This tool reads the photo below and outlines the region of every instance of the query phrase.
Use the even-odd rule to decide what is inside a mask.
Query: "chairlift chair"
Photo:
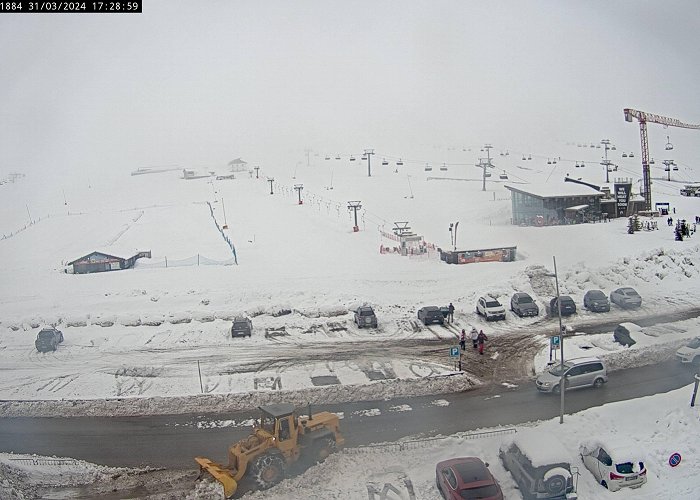
[[[384,166],[388,166],[389,162],[385,159],[383,159],[382,164]]]
[[[552,162],[553,164],[557,164],[557,160],[555,159],[553,159]]]
[[[632,152],[630,152],[628,156],[631,158],[635,157],[634,156],[634,153]]]
[[[548,165],[551,165],[552,163],[550,159],[548,159],[547,162]]]
[[[403,163],[401,159],[399,159],[396,163],[397,166],[403,166]]]
[[[598,144],[597,143],[596,148],[600,149],[602,147],[600,146],[602,145]]]
[[[616,147],[614,144],[610,149],[614,151],[615,149],[616,151]]]
[[[613,172],[613,168],[612,167],[608,167],[607,170],[608,173]]]
[[[530,155],[529,154],[527,160],[532,160],[532,156]]]
[[[499,178],[502,180],[507,180],[508,178],[508,176],[505,170],[504,170],[502,174],[499,175]]]
[[[664,169],[664,171],[669,172],[671,170],[669,165],[666,165]]]
[[[594,148],[597,146],[595,144],[591,143],[590,146],[590,148]]]
[[[585,167],[585,163],[583,162],[581,162],[580,166],[581,168]]]
[[[673,150],[673,146],[670,142],[670,136],[667,136],[667,142],[665,146],[665,150],[670,151],[668,150]]]
[[[522,161],[526,161],[527,159],[524,154],[522,157]]]
[[[443,164],[440,168],[441,171],[447,171],[448,169],[447,165],[444,162]]]
[[[355,161],[356,160],[354,156],[350,156],[349,160],[351,161]]]
[[[651,158],[649,162],[649,164],[653,165],[654,163],[655,165],[655,161],[654,158]]]
[[[424,168],[425,171],[432,171],[432,167],[428,164],[426,164],[426,166]]]
[[[622,157],[625,158],[629,157],[628,156],[627,153],[622,153]]]
[[[484,176],[487,177],[491,177],[491,173],[489,172],[485,172]]]
[[[330,158],[331,157],[327,156],[326,155],[325,160],[330,160]]]
[[[674,164],[673,166],[673,170],[676,171],[680,170],[679,169],[679,167],[678,166]]]
[[[339,156],[338,154],[335,158],[336,160],[340,160],[341,158],[340,154]]]
[[[575,168],[580,168],[580,164],[577,162],[576,161]]]
[[[361,158],[361,160],[365,161],[366,159],[367,161],[367,156],[365,155],[364,154]]]

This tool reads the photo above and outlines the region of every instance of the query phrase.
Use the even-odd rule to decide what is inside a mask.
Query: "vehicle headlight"
[[[548,382],[541,382],[541,385],[545,387],[549,387],[550,385],[550,383]]]

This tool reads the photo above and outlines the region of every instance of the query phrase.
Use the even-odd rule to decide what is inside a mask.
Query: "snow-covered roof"
[[[558,439],[552,435],[531,430],[527,430],[518,433],[511,439],[504,443],[504,447],[509,447],[511,443],[515,443],[522,453],[528,457],[534,467],[554,464],[559,463],[571,463],[572,453],[566,449]]]
[[[581,450],[586,449],[593,450],[599,447],[604,449],[616,464],[629,462],[634,463],[644,460],[645,457],[643,449],[637,445],[635,437],[631,436],[624,437],[622,436],[607,436],[604,438],[587,440],[581,443]]]
[[[572,197],[573,196],[592,196],[601,197],[605,194],[587,186],[581,184],[566,182],[534,184],[504,185],[506,189],[523,193],[540,198]]]

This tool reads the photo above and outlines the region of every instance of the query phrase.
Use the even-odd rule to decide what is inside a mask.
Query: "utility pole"
[[[671,170],[674,165],[675,167],[675,163],[674,160],[663,160],[662,162],[665,166],[665,171],[667,171],[668,172],[667,179],[669,181],[671,180],[670,175],[671,177]]]
[[[610,148],[610,142],[607,138],[600,141],[604,146],[605,158],[601,162],[605,169],[606,179],[606,183],[609,183],[609,175],[611,162],[608,158],[608,151]]]
[[[367,157],[368,165],[368,177],[371,177],[371,156],[375,154],[373,149],[365,149],[363,154]]]
[[[454,223],[450,223],[449,228],[449,229],[451,236],[451,240],[453,247],[453,251],[456,251],[457,235],[457,230],[459,222],[458,221]]]
[[[222,227],[222,229],[228,229],[227,221],[226,219],[225,206],[224,199],[222,196],[222,207],[224,219],[224,224]]]
[[[254,169],[256,173],[256,179],[260,178],[259,177],[259,171],[260,167],[259,166],[255,166]]]
[[[353,232],[358,232],[359,228],[357,218],[357,212],[362,206],[360,201],[348,201],[348,211],[352,210],[354,213],[354,223]]]
[[[482,191],[486,191],[486,168],[493,168],[491,163],[490,152],[492,145],[486,144],[481,150],[486,149],[487,153],[487,159],[485,162],[483,158],[480,158],[480,162],[476,166],[483,168],[482,179]]]
[[[307,162],[307,167],[311,166],[310,165],[310,153],[313,151],[310,149],[306,148],[304,151],[306,156]]]
[[[563,424],[564,420],[564,407],[565,403],[566,381],[564,374],[564,329],[562,323],[560,298],[556,260],[554,256],[553,257],[555,282],[556,286],[559,329],[560,345],[560,365],[561,377],[559,386],[560,392],[560,424]]]
[[[272,177],[268,177],[267,181],[270,183],[270,195],[273,195],[273,186],[274,178]]]
[[[303,189],[303,185],[301,184],[295,184],[294,187],[298,194],[298,203],[299,205],[303,204],[303,202],[301,198],[301,192]]]

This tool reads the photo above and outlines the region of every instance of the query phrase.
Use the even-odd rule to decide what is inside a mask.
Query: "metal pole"
[[[199,375],[200,387],[201,393],[203,393],[203,389],[202,378],[201,373],[200,362],[201,361],[197,360],[198,371]]]
[[[697,395],[699,385],[700,381],[700,377],[697,373],[694,378],[695,378],[694,385],[694,389],[693,394],[691,400],[690,406],[693,407],[695,406],[696,395]]]
[[[564,350],[563,331],[561,315],[560,294],[559,292],[558,277],[555,257],[553,256],[554,269],[557,299],[560,345],[560,358],[561,378],[559,387],[561,396],[560,401],[560,424],[563,423],[565,396],[565,388],[566,390],[564,372]]]

